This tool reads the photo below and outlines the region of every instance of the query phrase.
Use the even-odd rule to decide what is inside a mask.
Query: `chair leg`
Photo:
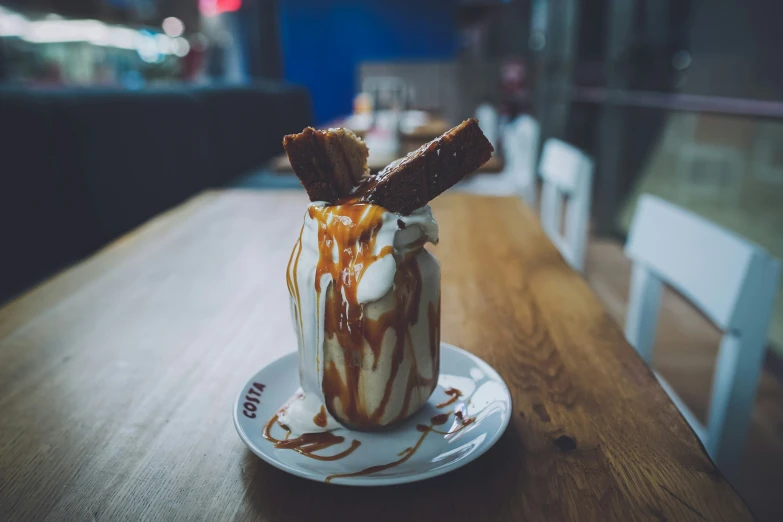
[[[519,187],[519,191],[520,195],[524,201],[531,209],[535,210],[536,206],[536,187],[535,180],[531,181],[533,182],[523,183]]]
[[[744,294],[739,306],[741,310],[753,310],[740,329],[727,331],[721,343],[713,380],[713,388],[707,426],[707,451],[726,477],[736,485],[751,421],[766,348],[770,321],[778,288],[780,265],[777,260],[769,260],[757,255],[747,272],[755,277],[755,281]]]
[[[736,334],[727,333],[721,343],[713,380],[712,391],[707,427],[706,449],[724,475],[733,483],[737,479],[751,420],[765,349],[764,342],[755,342],[755,346],[751,346]]]
[[[541,202],[541,220],[543,228],[551,238],[559,237],[562,217],[562,199],[556,187],[551,183],[544,183]]]

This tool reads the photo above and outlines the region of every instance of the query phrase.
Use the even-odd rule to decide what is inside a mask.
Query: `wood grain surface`
[[[423,482],[400,486],[362,489],[316,483],[288,475],[262,462],[244,447],[232,425],[232,402],[245,380],[262,365],[295,348],[284,271],[307,204],[303,192],[209,191],[151,222],[0,310],[0,521],[123,520],[390,521],[567,520],[752,520],[749,509],[710,461],[696,437],[582,279],[570,270],[544,235],[533,213],[515,199],[493,199],[451,194],[432,202],[441,230],[441,244],[434,249],[442,265],[442,339],[479,355],[500,372],[512,390],[515,412],[506,434],[485,456],[455,472]]]

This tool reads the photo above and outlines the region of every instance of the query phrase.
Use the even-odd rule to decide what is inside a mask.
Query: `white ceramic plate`
[[[505,383],[495,370],[476,356],[447,343],[441,343],[441,368],[439,382],[427,405],[410,419],[395,429],[376,433],[359,432],[343,429],[332,432],[346,438],[342,444],[317,452],[324,455],[336,454],[348,448],[355,438],[362,444],[347,457],[334,461],[321,461],[306,457],[288,449],[278,449],[262,435],[264,427],[277,411],[298,389],[299,378],[296,352],[290,353],[269,364],[252,376],[240,392],[234,407],[234,422],[239,435],[251,451],[270,464],[282,470],[311,480],[324,481],[334,475],[352,473],[400,460],[406,449],[415,446],[423,435],[423,440],[417,451],[403,462],[387,469],[360,476],[331,478],[330,483],[361,486],[379,486],[418,481],[446,473],[473,461],[495,444],[508,425],[512,409],[510,393]],[[417,429],[418,425],[430,425],[433,416],[450,412],[447,423],[434,427],[449,434],[430,432],[425,435]],[[449,388],[459,389],[463,394],[456,402],[440,408],[435,407],[451,398],[444,391]],[[463,417],[476,419],[463,427],[455,417],[454,411],[462,411]],[[275,424],[272,434],[282,438],[283,430]]]

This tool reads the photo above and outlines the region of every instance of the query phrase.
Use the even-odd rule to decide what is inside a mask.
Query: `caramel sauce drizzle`
[[[307,433],[295,438],[289,438],[291,432],[286,426],[279,423],[278,414],[275,414],[266,424],[263,431],[263,437],[267,440],[273,443],[275,448],[282,449],[290,449],[304,456],[314,459],[324,461],[333,461],[341,459],[349,455],[359,447],[361,442],[355,439],[351,443],[349,447],[343,451],[334,455],[325,456],[315,454],[314,452],[345,442],[345,437],[335,435],[331,432]],[[276,424],[286,431],[285,439],[281,440],[276,438],[271,435],[271,428]]]
[[[455,429],[448,431],[444,431],[431,428],[432,432],[445,435],[451,435],[456,434],[475,421],[475,418],[472,417],[459,421],[459,427]]]
[[[449,413],[442,413],[444,414],[439,414],[432,417],[431,420],[432,425],[442,425],[446,423],[444,422],[447,422],[450,415]]]
[[[457,389],[453,388],[449,388],[445,390],[446,394],[450,396],[450,399],[435,406],[438,408],[442,408],[447,406],[457,401],[462,395],[461,391]]]
[[[336,435],[331,432],[307,433],[295,438],[289,438],[291,433],[289,428],[279,422],[279,417],[277,412],[266,424],[263,430],[263,437],[273,443],[274,447],[280,449],[289,449],[307,457],[323,461],[335,461],[346,457],[355,451],[362,443],[358,440],[354,439],[349,447],[340,453],[328,456],[318,455],[314,452],[345,442],[345,437]],[[329,475],[325,480],[327,483],[336,478],[344,478],[368,475],[398,466],[412,457],[420,447],[429,433],[437,433],[447,436],[455,434],[474,422],[476,417],[465,417],[461,409],[451,412],[437,414],[432,417],[429,425],[419,424],[415,427],[421,434],[415,445],[404,449],[398,455],[399,459],[385,464],[373,466],[355,472]],[[452,413],[459,424],[458,428],[447,431],[437,430],[434,426],[441,426],[447,422]],[[276,424],[286,431],[284,439],[280,440],[271,435],[271,430]],[[452,397],[458,397],[462,395],[460,391],[450,387],[447,391]],[[323,414],[325,426],[326,415],[323,406],[316,418]]]
[[[317,222],[319,255],[315,277],[316,302],[325,291],[324,342],[338,343],[343,352],[344,365],[341,372],[332,360],[323,369],[322,388],[326,404],[312,420],[318,427],[325,427],[327,420],[326,410],[347,427],[362,429],[378,429],[392,395],[392,388],[404,360],[406,348],[412,351],[413,345],[410,327],[418,322],[423,282],[416,255],[418,248],[426,242],[426,238],[411,246],[409,253],[402,257],[395,257],[396,269],[393,287],[395,306],[373,321],[367,318],[357,298],[358,283],[369,265],[387,255],[395,255],[393,246],[388,245],[375,254],[378,233],[382,225],[385,208],[351,201],[351,205],[308,208],[309,217]],[[310,458],[330,461],[347,457],[361,444],[354,439],[349,448],[333,456],[317,455],[313,452],[343,443],[346,439],[330,432],[305,434],[292,439],[290,431],[275,414],[267,423],[262,435],[279,449],[290,449]],[[365,346],[369,347],[372,370],[377,369],[384,336],[389,329],[394,329],[396,341],[391,356],[391,367],[380,405],[372,411],[365,405],[359,387],[360,371],[365,367]],[[421,434],[415,445],[400,452],[398,460],[351,473],[332,475],[326,478],[326,483],[335,478],[367,475],[400,465],[414,455],[430,432],[450,435],[463,429],[476,419],[464,419],[461,411],[455,411],[455,418],[459,423],[457,430],[441,431],[434,428],[447,423],[451,413],[434,415],[429,426],[421,424],[415,427]],[[418,370],[415,354],[410,352],[411,369],[406,377],[405,394],[401,409],[387,425],[393,424],[406,416],[414,391],[427,386],[431,392],[437,385],[437,377],[423,378]],[[297,322],[302,333],[301,299],[297,276],[298,266],[303,246],[302,235],[303,227],[288,263],[287,277],[288,289],[296,304]],[[440,346],[440,299],[437,304],[429,303],[426,312],[429,329],[429,348],[434,368],[439,368]],[[436,407],[442,408],[454,403],[463,394],[458,390],[450,388],[445,391],[451,398]],[[273,437],[270,432],[276,422],[285,432],[285,438],[280,440]],[[333,281],[325,288],[321,288],[321,279],[328,273]],[[342,411],[338,413],[335,406],[339,401]]]
[[[414,446],[402,452],[403,456],[397,460],[386,464],[374,466],[356,472],[340,474],[335,474],[328,476],[324,481],[328,483],[337,478],[344,478],[368,475],[382,471],[402,464],[415,454],[429,433],[429,430],[423,432]],[[417,429],[422,425],[418,425]],[[424,428],[428,428],[426,425]]]
[[[303,335],[303,324],[301,312],[300,290],[299,288],[297,274],[299,259],[303,248],[302,241],[302,234],[305,228],[303,224],[298,238],[288,262],[286,273],[286,279],[289,293],[294,299],[296,303],[295,309],[299,330],[299,335]]]
[[[317,222],[319,256],[315,277],[315,288],[319,302],[321,293],[325,291],[324,343],[337,343],[343,351],[344,367],[338,368],[334,361],[324,362],[322,385],[327,410],[344,425],[356,429],[372,430],[380,427],[393,391],[392,386],[405,359],[406,344],[412,351],[410,327],[418,322],[423,279],[416,258],[418,244],[404,257],[395,259],[396,266],[393,289],[396,305],[374,321],[364,316],[364,308],[357,300],[358,283],[367,268],[382,257],[395,254],[393,246],[387,245],[376,254],[377,235],[383,223],[384,208],[375,205],[357,204],[308,208],[309,217]],[[392,350],[390,373],[379,405],[375,409],[368,407],[359,388],[362,368],[377,369],[384,337],[389,329],[395,330],[395,344]],[[424,386],[433,391],[437,383],[435,378],[423,379],[416,366],[412,352],[409,359],[415,363],[406,379],[406,390],[402,408],[390,421],[386,420],[383,425],[393,424],[406,416],[414,392]],[[439,303],[437,309],[430,304],[427,313],[430,329],[430,351],[437,369],[439,361]],[[289,292],[299,303],[299,290],[296,284],[296,268],[302,248],[301,236],[294,249],[289,266]],[[321,288],[321,278],[328,273],[333,281],[326,288]],[[372,360],[365,363],[365,346],[369,347]]]
[[[314,416],[313,421],[315,425],[321,428],[325,428],[327,424],[327,416],[325,406],[322,404],[319,413]]]
[[[459,424],[458,428],[448,431],[437,430],[433,427],[445,424],[452,413],[444,413],[433,416],[430,421],[430,425],[419,424],[415,427],[421,434],[418,440],[414,446],[406,448],[397,455],[402,458],[386,464],[372,466],[359,471],[348,473],[330,475],[324,481],[328,483],[337,478],[345,478],[369,475],[375,473],[398,466],[412,457],[416,452],[430,433],[436,433],[448,436],[457,433],[475,421],[475,417],[470,417],[466,418],[460,409],[454,412],[455,419]],[[446,401],[450,404],[463,394],[460,391],[450,387],[446,392],[452,396],[452,400]]]

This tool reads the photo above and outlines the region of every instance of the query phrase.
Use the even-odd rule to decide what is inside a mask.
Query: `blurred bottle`
[[[369,93],[372,110],[372,117],[370,126],[365,136],[365,140],[370,150],[371,157],[386,158],[395,158],[399,153],[401,144],[400,125],[406,103],[405,98],[408,91],[407,84],[402,78],[390,76],[366,78],[363,83],[363,91]]]
[[[501,68],[501,119],[505,121],[510,121],[520,114],[529,112],[527,100],[527,71],[525,62],[521,59],[510,59],[503,64]]]
[[[182,58],[182,65],[180,74],[183,81],[196,82],[203,78],[208,41],[206,37],[201,33],[197,33],[188,38],[190,49],[188,53]]]
[[[365,92],[361,92],[354,97],[353,110],[353,114],[370,114],[373,110],[373,102],[372,98],[370,94]]]

